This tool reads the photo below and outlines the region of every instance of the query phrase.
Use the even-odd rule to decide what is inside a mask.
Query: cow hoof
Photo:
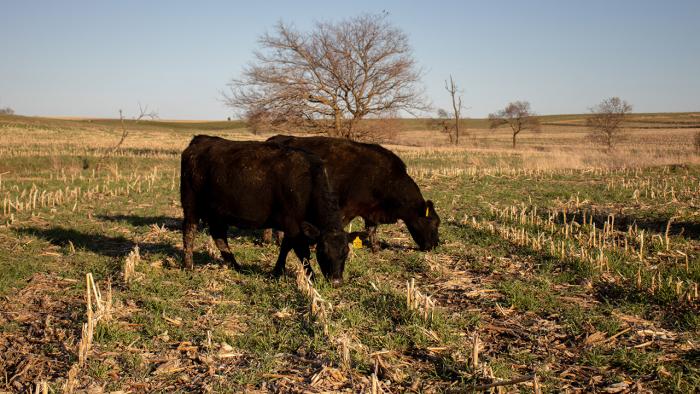
[[[276,268],[272,271],[271,271],[270,275],[275,278],[280,278],[285,275],[285,271],[284,269],[280,269]]]

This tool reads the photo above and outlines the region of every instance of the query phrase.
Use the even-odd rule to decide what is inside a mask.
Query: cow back
[[[299,222],[307,215],[314,187],[312,175],[314,171],[313,164],[306,153],[292,149],[285,149],[273,144],[254,142],[231,141],[216,137],[196,136],[182,155],[181,180],[181,196],[183,204],[195,204],[199,217],[206,221],[219,220],[242,228],[257,228],[265,226],[281,227],[284,222]]]
[[[376,144],[362,143],[341,139],[322,137],[306,137],[302,138],[279,135],[267,140],[282,145],[306,150],[322,158],[328,171],[332,188],[337,195],[345,224],[358,215],[380,222],[391,223],[398,219],[413,216],[423,208],[424,201],[419,188],[407,172],[405,163],[393,152]]]

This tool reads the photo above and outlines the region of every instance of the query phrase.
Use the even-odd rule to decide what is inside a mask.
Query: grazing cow
[[[229,248],[227,241],[228,225],[251,229],[272,227],[285,232],[286,236],[282,243],[274,273],[283,274],[287,254],[291,248],[303,263],[308,274],[312,274],[308,261],[310,257],[309,245],[316,243],[317,259],[323,275],[337,285],[341,282],[345,262],[348,252],[348,235],[343,229],[336,198],[331,189],[323,163],[318,157],[300,150],[262,142],[235,142],[216,137],[199,135],[194,137],[181,156],[181,200],[184,214],[183,229],[184,265],[191,270],[193,266],[193,241],[199,219],[208,224],[211,235],[226,262],[236,268],[240,268]]]
[[[343,224],[347,225],[353,218],[360,216],[364,219],[369,235],[370,243],[373,251],[379,250],[379,242],[376,235],[377,224],[395,223],[399,218],[404,221],[412,237],[422,251],[435,248],[439,243],[438,228],[441,220],[435,210],[433,202],[424,200],[419,188],[414,181],[407,173],[405,163],[392,152],[376,144],[360,143],[342,139],[322,137],[298,137],[278,135],[267,139],[283,146],[304,149],[322,158],[327,169],[332,188],[336,192],[342,216]]]

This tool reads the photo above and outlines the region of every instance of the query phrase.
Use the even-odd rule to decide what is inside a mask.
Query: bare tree
[[[126,125],[126,120],[123,115],[123,111],[119,108],[119,119],[122,133],[119,140],[112,148],[107,151],[103,153],[97,161],[96,166],[98,172],[102,163],[107,156],[116,152],[121,146],[129,135],[129,130]],[[138,104],[139,110],[139,115],[133,118],[133,123],[137,123],[144,119],[158,119],[158,115],[156,111],[150,111],[147,104],[144,108],[140,103]],[[84,165],[86,169],[88,167]]]
[[[452,116],[454,119],[454,144],[457,145],[459,144],[460,129],[460,122],[461,112],[463,108],[462,101],[461,91],[456,84],[451,75],[450,74],[449,85],[446,79],[445,84],[445,88],[451,96],[452,103],[453,109]],[[450,135],[450,140],[452,143],[452,139]]]
[[[611,97],[603,101],[590,109],[591,114],[586,120],[586,124],[591,130],[591,138],[596,142],[603,144],[610,150],[613,146],[624,138],[624,130],[622,125],[626,117],[632,110],[632,106],[618,97]]]
[[[317,22],[311,31],[303,32],[281,22],[276,25],[273,32],[265,34],[259,39],[260,50],[254,53],[254,61],[245,66],[240,77],[229,82],[230,92],[224,95],[226,103],[235,109],[250,122],[280,130],[292,128],[304,131],[318,131],[345,138],[358,138],[356,127],[361,119],[379,117],[387,113],[402,111],[412,112],[427,109],[420,81],[422,72],[418,69],[405,33],[388,22],[386,14],[359,16],[335,23]]]
[[[509,125],[512,131],[512,147],[516,148],[516,138],[518,134],[525,130],[540,131],[540,123],[534,112],[530,109],[530,103],[526,101],[516,101],[510,103],[503,109],[495,113],[489,114],[490,128],[494,129],[506,124]]]
[[[147,104],[144,108],[139,102],[139,115],[134,118],[133,121],[135,124],[143,119],[158,119],[158,114],[154,111],[149,111]],[[117,144],[111,149],[110,153],[112,153],[119,149],[120,146],[122,145],[129,133],[129,132],[125,125],[125,121],[122,110],[120,108],[119,112],[119,116],[122,133],[121,137]]]
[[[5,108],[0,108],[0,115],[14,115],[14,113],[15,113],[13,109],[9,107],[3,107]]]

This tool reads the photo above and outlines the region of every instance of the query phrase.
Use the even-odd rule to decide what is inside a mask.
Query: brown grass
[[[584,117],[574,115],[544,117],[541,132],[525,132],[519,136],[516,150],[510,148],[511,135],[506,128],[490,130],[478,119],[471,119],[464,123],[467,127],[459,146],[451,146],[445,134],[427,128],[427,122],[420,120],[382,121],[382,127],[390,129],[382,134],[392,140],[384,140],[385,145],[403,155],[427,157],[434,155],[447,155],[459,159],[458,167],[510,166],[530,169],[643,167],[647,166],[700,163],[700,156],[696,154],[693,143],[695,134],[700,131],[700,126],[693,116],[698,114],[639,114],[632,123],[636,128],[628,128],[626,141],[609,152],[589,140],[587,128],[581,127]],[[0,156],[5,157],[66,154],[95,155],[114,146],[119,140],[122,131],[107,120],[96,120],[94,124],[84,120],[2,117],[0,121]],[[255,135],[243,128],[202,130],[185,128],[176,130],[169,127],[173,122],[150,122],[146,125],[135,124],[129,125],[130,133],[118,154],[129,156],[138,155],[177,155],[187,144],[193,135],[201,133],[217,135],[236,140],[262,140],[275,133]],[[27,141],[26,131],[31,131],[32,139]],[[183,125],[191,122],[177,121]],[[502,160],[493,160],[497,156]]]

